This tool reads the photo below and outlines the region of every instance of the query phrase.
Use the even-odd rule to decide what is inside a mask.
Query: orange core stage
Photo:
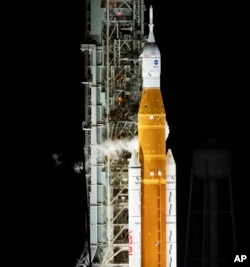
[[[162,98],[160,88],[145,88],[142,93],[139,110],[138,119],[139,159],[142,165],[141,199],[141,214],[142,218],[141,229],[141,243],[142,267],[166,267],[166,115]]]

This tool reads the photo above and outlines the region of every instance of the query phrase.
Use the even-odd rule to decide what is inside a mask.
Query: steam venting
[[[108,156],[112,158],[113,159],[119,159],[124,151],[126,151],[130,153],[132,153],[134,149],[138,150],[138,140],[136,135],[134,138],[113,139],[109,139],[105,141],[105,142],[97,146],[99,153],[103,155],[104,156]]]

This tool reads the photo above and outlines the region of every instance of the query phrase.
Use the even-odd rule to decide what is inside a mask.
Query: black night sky
[[[195,149],[201,147],[213,138],[233,153],[233,186],[236,230],[238,247],[235,254],[247,254],[249,258],[249,213],[248,200],[249,160],[249,76],[249,55],[247,19],[246,6],[234,2],[206,1],[208,2],[168,1],[162,6],[163,1],[145,0],[147,10],[152,3],[154,10],[154,32],[156,41],[161,51],[162,63],[161,86],[170,132],[167,146],[172,149],[177,166],[178,254],[180,261],[178,267],[182,267],[186,234],[186,226],[192,154]],[[83,76],[83,64],[79,46],[84,40],[84,1],[81,2],[71,14],[66,4],[62,7],[54,6],[47,18],[50,23],[46,24],[46,31],[41,59],[47,65],[42,82],[44,89],[40,89],[39,116],[42,127],[39,136],[42,155],[40,168],[44,169],[47,187],[45,220],[48,228],[48,263],[55,263],[59,266],[73,267],[84,241],[84,193],[83,180],[75,175],[72,170],[72,164],[77,160],[83,160],[83,150],[84,138],[81,126],[83,120],[84,88],[81,84]],[[53,153],[63,154],[63,165],[56,167],[52,157]],[[145,21],[147,23],[147,11]]]

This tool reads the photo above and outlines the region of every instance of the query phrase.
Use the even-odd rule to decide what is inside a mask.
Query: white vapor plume
[[[170,133],[170,129],[168,124],[166,120],[166,141]]]
[[[131,139],[127,138],[119,139],[113,139],[115,140],[109,139],[107,140],[103,143],[98,145],[98,150],[106,156],[110,156],[114,158],[118,158],[122,151],[127,151],[131,153],[135,149],[137,152],[138,148],[138,141],[137,136]]]
[[[136,136],[132,138],[111,139],[109,139],[102,143],[97,145],[97,148],[100,154],[97,156],[108,156],[113,158],[114,159],[118,159],[120,158],[123,151],[127,151],[132,154],[133,150],[136,150],[138,154],[138,136]],[[170,130],[167,121],[166,122],[166,139],[168,138]]]

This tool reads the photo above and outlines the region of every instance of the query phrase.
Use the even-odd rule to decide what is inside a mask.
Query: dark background
[[[162,61],[161,89],[164,100],[170,132],[167,145],[173,152],[177,166],[178,250],[179,267],[182,265],[186,233],[188,199],[192,156],[194,150],[207,143],[210,138],[216,138],[220,145],[229,149],[233,154],[233,187],[238,249],[234,254],[249,254],[249,209],[248,205],[249,155],[249,56],[247,39],[248,35],[246,6],[229,2],[212,1],[206,2],[178,2],[173,3],[156,1],[146,1],[145,23],[146,22],[150,3],[154,7],[154,32],[156,41],[161,51]],[[74,174],[72,166],[75,161],[83,159],[84,134],[80,126],[84,118],[84,89],[81,83],[83,76],[83,63],[79,46],[84,40],[84,0],[78,5],[57,3],[44,8],[43,25],[39,26],[40,36],[37,48],[37,59],[43,67],[38,68],[40,80],[36,82],[36,94],[34,94],[38,109],[39,128],[36,144],[40,152],[39,163],[39,179],[46,189],[40,200],[46,204],[41,212],[46,228],[46,245],[44,251],[48,265],[66,266],[73,267],[85,240],[84,213],[84,187],[82,178]],[[53,152],[62,155],[62,165],[56,166],[52,158]]]

